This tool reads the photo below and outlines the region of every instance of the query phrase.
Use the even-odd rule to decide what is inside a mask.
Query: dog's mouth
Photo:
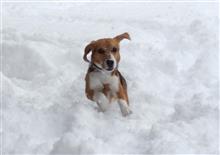
[[[109,71],[113,71],[114,67],[109,67],[105,70]]]

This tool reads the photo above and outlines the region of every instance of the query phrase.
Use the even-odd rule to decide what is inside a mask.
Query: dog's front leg
[[[94,95],[94,100],[97,104],[101,111],[104,112],[108,109],[109,103],[109,101],[105,95],[101,92],[95,92]]]
[[[132,113],[132,112],[129,107],[128,98],[126,93],[127,93],[125,89],[120,85],[119,88],[118,97],[118,99],[119,97],[118,102],[122,115],[125,116],[126,116]]]
[[[132,113],[129,107],[127,102],[125,102],[127,101],[123,99],[119,99],[118,102],[121,112],[123,116],[126,116]]]

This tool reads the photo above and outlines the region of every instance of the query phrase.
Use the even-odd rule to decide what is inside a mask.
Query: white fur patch
[[[111,74],[112,73],[98,72],[91,72],[89,75],[90,85],[90,89],[92,89],[96,91],[102,91],[103,87],[103,84],[109,84],[110,89],[114,92],[118,92],[119,86],[119,79],[118,77],[114,75],[113,77]]]
[[[112,53],[111,55],[111,60],[115,61],[114,62],[114,64],[113,68],[115,69],[117,65],[117,62],[114,56],[113,55]]]

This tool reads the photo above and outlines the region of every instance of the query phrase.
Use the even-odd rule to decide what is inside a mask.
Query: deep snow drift
[[[3,3],[3,28],[1,32],[3,36],[3,67],[1,73],[3,88],[3,150],[5,154],[44,154],[127,153],[214,153],[218,153],[218,103],[219,99],[218,62],[218,25],[218,7],[216,3],[108,3]],[[127,80],[131,107],[133,114],[126,118],[122,117],[119,108],[115,102],[105,114],[97,112],[96,105],[86,99],[84,92],[84,78],[88,65],[82,59],[84,47],[92,40],[107,37],[112,37],[124,32],[129,32],[133,41],[122,41],[121,46],[121,57],[120,70]]]

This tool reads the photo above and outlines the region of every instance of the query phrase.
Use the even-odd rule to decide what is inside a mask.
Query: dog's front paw
[[[106,103],[101,103],[97,102],[98,108],[98,112],[103,112],[107,111],[108,107],[108,104]]]
[[[101,106],[97,106],[96,108],[95,106],[95,110],[98,112],[104,112],[107,111],[102,109],[102,108],[99,107]]]
[[[121,112],[124,117],[127,116],[132,113],[132,112],[129,107],[126,101],[124,100],[119,100],[119,104]]]
[[[123,116],[125,117],[133,113],[132,112],[129,108],[123,108],[125,109],[121,110]]]

